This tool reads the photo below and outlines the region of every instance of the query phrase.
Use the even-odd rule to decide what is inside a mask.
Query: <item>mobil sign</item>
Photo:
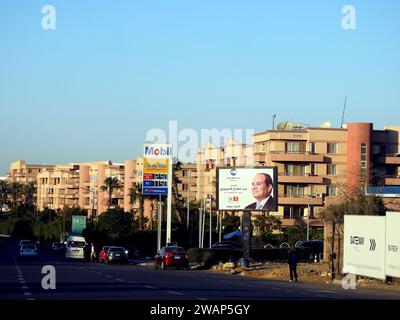
[[[168,159],[172,158],[172,145],[168,144],[145,144],[144,147],[144,152],[143,154],[144,158],[157,158]]]

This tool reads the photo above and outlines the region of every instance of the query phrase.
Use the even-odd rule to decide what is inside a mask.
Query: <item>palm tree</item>
[[[32,181],[22,187],[21,193],[23,194],[24,198],[24,203],[26,206],[30,206],[33,205],[34,196],[36,189],[34,183]]]
[[[0,214],[3,210],[3,206],[7,204],[8,203],[8,199],[10,192],[10,188],[9,190],[10,185],[8,181],[6,180],[0,180]]]
[[[107,177],[104,181],[104,185],[100,188],[103,192],[107,191],[108,193],[108,210],[110,209],[112,202],[112,196],[113,190],[121,187],[119,179],[116,177]]]
[[[144,227],[144,201],[145,197],[142,193],[142,184],[140,183],[135,183],[133,187],[129,189],[129,193],[130,201],[131,204],[136,204],[134,203],[139,202],[139,228],[142,230]]]
[[[9,187],[10,193],[12,200],[12,206],[15,211],[17,205],[18,200],[22,193],[22,191],[23,185],[18,182],[12,182]]]
[[[180,161],[177,161],[175,165],[173,166],[172,183],[172,200],[173,206],[175,210],[176,215],[179,222],[182,226],[186,225],[185,221],[184,220],[185,213],[183,211],[184,208],[183,203],[183,199],[179,198],[178,185],[179,180],[178,175],[177,177],[178,172],[182,170],[182,165]]]

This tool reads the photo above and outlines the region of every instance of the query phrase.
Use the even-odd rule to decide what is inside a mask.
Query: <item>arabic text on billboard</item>
[[[276,167],[236,168],[228,167],[217,168],[217,200],[218,210],[237,211],[277,211],[277,171]]]

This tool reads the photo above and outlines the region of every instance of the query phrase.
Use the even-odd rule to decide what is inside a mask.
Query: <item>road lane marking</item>
[[[29,296],[33,295],[29,292],[24,292],[24,295]]]
[[[21,289],[26,290],[28,290],[28,287],[26,286],[22,286]]]
[[[118,278],[114,280],[121,282],[124,282],[124,280]]]
[[[108,278],[114,278],[112,276],[108,275],[105,276]]]
[[[168,293],[176,295],[185,295],[183,293],[172,291],[165,291]]]
[[[102,275],[102,273],[97,272],[96,274],[98,275]]]
[[[198,297],[200,298],[196,298],[196,300],[205,301],[209,299]]]
[[[155,287],[151,286],[144,286],[145,288],[152,289],[157,289]]]
[[[29,301],[33,301],[37,299],[32,298],[28,298],[24,300]]]

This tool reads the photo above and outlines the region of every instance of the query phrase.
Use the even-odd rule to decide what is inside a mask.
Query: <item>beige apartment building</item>
[[[399,168],[400,160],[398,156],[400,140],[399,135],[400,127],[386,127],[382,130],[374,130],[372,123],[350,123],[342,128],[311,128],[266,131],[255,134],[253,139],[254,147],[254,158],[256,166],[277,166],[279,175],[278,180],[278,195],[279,211],[275,214],[283,219],[284,224],[290,224],[299,219],[310,216],[311,225],[320,226],[321,222],[316,219],[321,208],[335,202],[344,194],[351,196],[361,191],[365,192],[370,185],[384,185],[400,186]]]
[[[197,166],[197,186],[196,199],[197,201],[205,199],[209,194],[213,196],[214,202],[216,198],[216,168],[223,166],[244,166],[253,164],[253,149],[252,145],[240,144],[232,140],[229,140],[224,147],[217,147],[210,143],[198,151],[196,160]]]
[[[185,204],[187,204],[189,198],[189,203],[196,202],[197,200],[197,177],[198,179],[197,170],[197,164],[193,163],[190,163],[181,165],[181,170],[176,173],[178,181],[177,186],[178,198],[185,200]]]

